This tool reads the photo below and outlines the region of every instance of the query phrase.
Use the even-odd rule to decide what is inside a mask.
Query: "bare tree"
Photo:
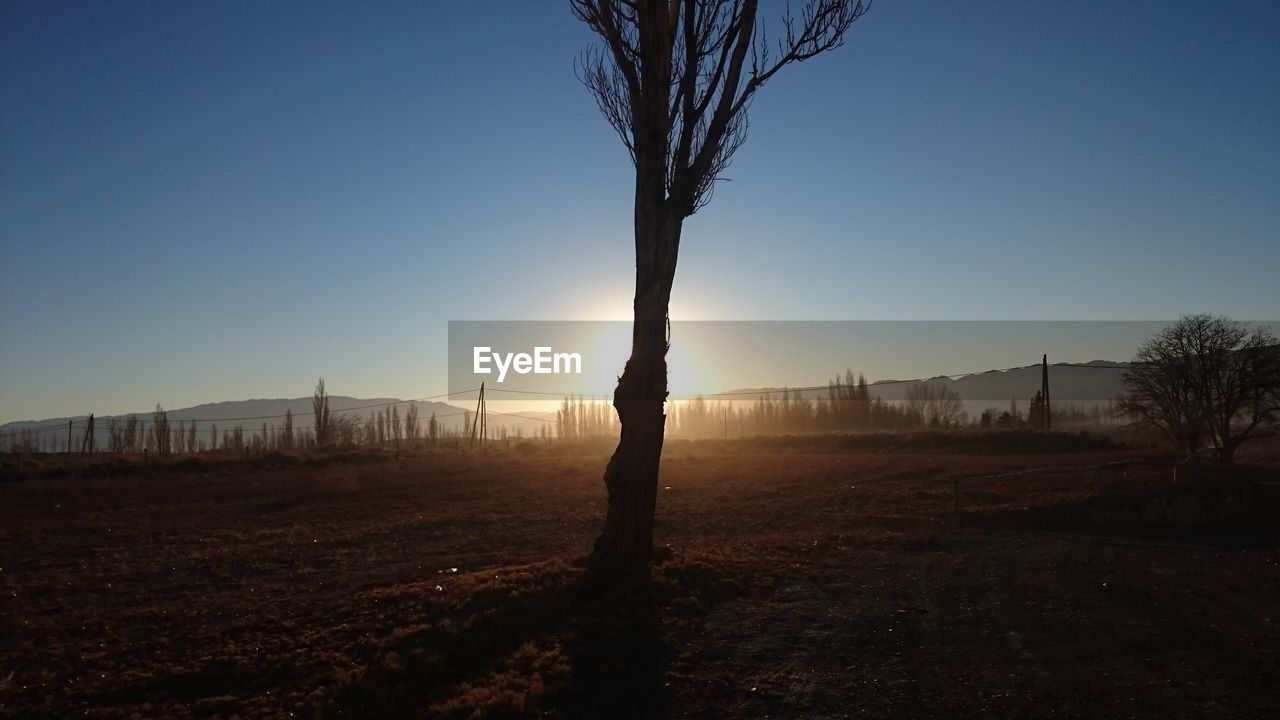
[[[287,409],[284,419],[280,443],[283,450],[292,450],[294,446],[294,434],[293,419],[291,409]]]
[[[418,417],[418,409],[416,405],[411,403],[405,414],[404,423],[405,432],[404,433],[407,442],[412,446],[416,444],[419,436]]]
[[[798,17],[786,12],[778,42],[770,42],[757,18],[758,0],[570,0],[573,13],[601,38],[601,44],[585,51],[577,66],[578,76],[593,95],[602,114],[621,138],[635,166],[634,225],[636,264],[632,350],[613,397],[621,425],[621,438],[603,476],[609,495],[606,523],[589,559],[593,577],[603,579],[646,572],[652,555],[652,535],[657,479],[664,432],[663,405],[667,395],[668,308],[684,219],[708,203],[715,183],[747,136],[747,110],[757,91],[784,66],[809,59],[843,44],[845,33],[868,8],[861,0],[810,0]]]
[[[922,382],[913,382],[907,388],[905,394],[905,401],[907,410],[913,422],[920,425],[925,424],[925,411],[932,394],[931,384]]]
[[[158,455],[170,455],[171,443],[171,432],[166,412],[161,405],[157,404],[152,414],[152,445]]]
[[[1191,453],[1212,441],[1224,460],[1230,461],[1241,444],[1270,431],[1280,416],[1280,348],[1274,335],[1265,328],[1256,328],[1219,316],[1203,314],[1185,316],[1140,345],[1133,364],[1123,377],[1127,394],[1118,409],[1137,418],[1137,423],[1157,428],[1177,451]]]
[[[132,414],[126,418],[123,433],[122,442],[124,446],[124,452],[133,453],[140,449],[140,441],[139,439],[141,432],[138,419],[136,415]]]
[[[335,442],[339,447],[350,447],[355,445],[357,441],[357,434],[361,428],[359,418],[349,415],[339,415],[332,418],[330,432],[331,442]]]
[[[953,389],[939,382],[915,382],[908,386],[905,397],[908,410],[914,422],[924,426],[939,428],[946,428],[956,424],[959,420],[963,405],[960,395]]]
[[[1209,390],[1207,407],[1208,427],[1223,460],[1233,463],[1235,453],[1244,442],[1273,433],[1280,419],[1280,347],[1275,336],[1264,328],[1250,329],[1242,323],[1232,323],[1221,318],[1228,326],[1222,338],[1225,342],[1215,357],[1213,371],[1208,374]]]
[[[388,422],[390,430],[391,437],[396,448],[398,451],[402,435],[402,428],[399,414],[397,406],[391,405],[390,409]]]
[[[331,441],[331,434],[332,422],[329,405],[329,397],[326,392],[324,380],[321,376],[316,384],[313,395],[313,410],[315,434],[315,444],[317,449],[325,449]]]

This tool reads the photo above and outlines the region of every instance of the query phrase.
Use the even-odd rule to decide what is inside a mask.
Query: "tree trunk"
[[[606,522],[589,558],[589,573],[598,581],[609,581],[646,573],[652,556],[656,492],[665,426],[664,404],[667,394],[667,315],[683,218],[667,209],[658,197],[647,203],[638,192],[635,223],[637,260],[632,352],[615,391],[614,402],[621,425],[620,441],[605,470],[604,481],[609,495]]]

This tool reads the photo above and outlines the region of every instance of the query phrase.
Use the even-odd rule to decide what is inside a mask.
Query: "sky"
[[[0,3],[0,422],[87,413],[110,414],[231,399],[305,396],[321,374],[333,393],[365,397],[423,397],[444,391],[449,320],[626,319],[632,292],[631,168],[624,150],[573,73],[573,62],[593,38],[563,3],[11,2]],[[1273,2],[965,3],[879,0],[835,52],[785,69],[760,92],[752,108],[750,134],[709,205],[687,221],[671,309],[677,320],[1161,320],[1203,310],[1249,320],[1275,319],[1280,303],[1280,6]],[[783,4],[764,2],[766,18]]]

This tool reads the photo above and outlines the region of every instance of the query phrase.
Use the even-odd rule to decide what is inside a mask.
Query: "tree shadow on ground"
[[[576,641],[570,651],[572,671],[566,701],[559,707],[565,718],[617,718],[622,719],[661,718],[665,716],[664,678],[668,652],[660,636],[658,613],[661,602],[657,588],[647,579],[632,581],[604,592],[582,592],[573,622]]]
[[[364,619],[385,634],[360,655],[359,670],[341,681],[334,701],[321,716],[482,718],[556,716],[571,719],[639,719],[664,717],[667,711],[666,672],[671,655],[666,637],[687,638],[696,634],[708,609],[743,591],[727,559],[702,551],[689,553],[661,552],[650,577],[622,582],[603,589],[589,585],[581,563],[559,559],[457,577],[446,593],[431,592],[424,586],[403,586],[377,598],[378,614]],[[406,617],[422,618],[417,624],[407,625]]]

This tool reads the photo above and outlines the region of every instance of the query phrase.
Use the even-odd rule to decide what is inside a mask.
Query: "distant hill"
[[[1096,360],[1085,363],[1062,363],[1050,365],[1050,395],[1053,402],[1072,402],[1084,404],[1103,403],[1124,393],[1122,377],[1129,363]],[[1008,370],[994,370],[953,379],[943,376],[929,380],[955,390],[964,401],[971,403],[991,402],[1006,403],[1013,398],[1021,402],[1028,401],[1040,387],[1042,370],[1040,364]],[[872,395],[887,401],[903,400],[911,383],[892,380],[884,380],[868,383]],[[753,400],[766,393],[779,391],[784,388],[749,388],[735,391],[732,400]],[[813,399],[825,396],[826,389],[805,391],[802,396]]]
[[[241,424],[247,433],[260,429],[263,423],[279,425],[285,412],[293,413],[295,427],[300,429],[312,426],[312,397],[285,399],[257,399],[211,403],[186,408],[166,409],[167,418],[173,423],[196,421],[199,431],[207,431],[211,425],[217,424],[220,432]],[[334,414],[366,418],[393,403],[402,418],[412,405],[418,408],[419,420],[423,427],[434,412],[442,428],[454,431],[460,430],[466,418],[464,414],[475,409],[443,402],[423,401],[409,402],[394,398],[360,398],[330,395],[330,409]],[[504,425],[511,434],[520,428],[525,435],[535,434],[544,423],[544,419],[554,419],[555,413],[521,412],[519,417],[490,411],[489,427],[491,434]],[[12,422],[0,426],[0,436],[30,428],[65,427],[68,422],[75,422],[77,432],[82,433],[87,415]],[[113,416],[97,415],[94,422],[104,437],[106,426]],[[151,410],[134,413],[142,421],[150,423]],[[128,413],[114,417],[126,418]]]

